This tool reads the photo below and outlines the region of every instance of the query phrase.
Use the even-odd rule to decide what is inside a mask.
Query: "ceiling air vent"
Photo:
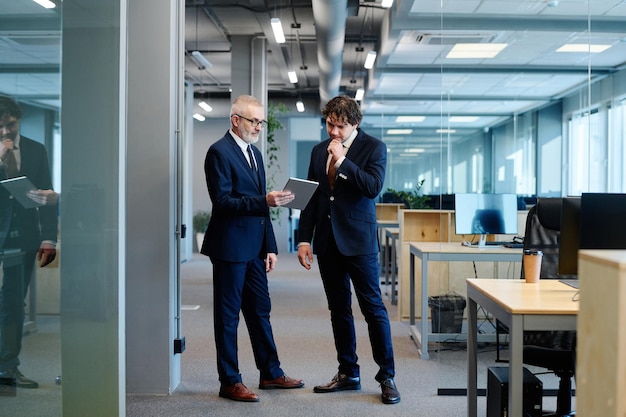
[[[416,37],[416,41],[421,44],[428,45],[454,45],[460,43],[489,43],[493,39],[493,35],[470,34],[466,35],[452,34],[447,35],[433,34],[420,34]]]

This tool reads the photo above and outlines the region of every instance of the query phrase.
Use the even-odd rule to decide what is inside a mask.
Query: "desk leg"
[[[471,298],[468,299],[468,339],[467,343],[468,361],[468,382],[467,380],[468,388],[467,395],[468,417],[477,417],[477,303]]]
[[[415,255],[411,253],[410,255],[409,288],[409,301],[410,307],[409,305],[410,312],[409,319],[409,323],[411,327],[415,327],[415,293],[414,295],[415,287]]]
[[[523,316],[516,314],[512,316],[512,321],[509,330],[510,341],[509,376],[509,416],[522,416],[523,410],[523,320]]]
[[[425,360],[429,358],[428,347],[429,332],[428,309],[428,254],[424,254],[421,258],[422,267],[421,284],[421,348],[422,356]]]
[[[396,283],[397,277],[396,270],[397,266],[396,253],[396,239],[391,238],[391,260],[390,267],[391,271],[390,275],[391,295],[391,305],[397,305]]]
[[[389,285],[390,283],[390,245],[389,238],[385,233],[384,257],[385,261],[383,269],[385,278],[385,285]]]

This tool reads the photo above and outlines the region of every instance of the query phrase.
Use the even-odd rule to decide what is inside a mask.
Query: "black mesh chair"
[[[557,393],[557,412],[543,414],[551,416],[570,416],[574,414],[571,408],[572,398],[572,387],[571,380],[575,375],[576,351],[576,332],[570,331],[533,331],[524,333],[524,340],[523,363],[530,365],[545,368],[556,374],[559,379],[559,385]],[[526,224],[524,240],[524,249],[541,250],[543,254],[541,269],[541,279],[557,279],[561,210],[562,198],[538,198],[536,205],[529,210]],[[508,331],[502,324],[498,323],[499,332]],[[524,277],[524,272],[522,267],[522,280]]]

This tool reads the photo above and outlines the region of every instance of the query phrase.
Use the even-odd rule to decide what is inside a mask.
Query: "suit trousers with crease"
[[[281,369],[270,321],[271,303],[269,293],[267,276],[263,259],[258,257],[246,262],[231,262],[212,259],[213,267],[214,313],[214,330],[217,353],[217,363],[219,378],[222,385],[229,385],[243,381],[239,371],[238,360],[237,330],[239,322],[239,315],[241,311],[245,320],[250,338],[256,365],[260,372],[260,379],[267,380],[272,380],[279,377],[284,373]]]
[[[356,346],[356,335],[352,310],[352,294],[350,284],[351,280],[362,313],[368,326],[368,331],[374,360],[380,367],[375,379],[379,382],[395,376],[393,349],[392,345],[390,325],[387,311],[384,305],[379,284],[379,271],[378,254],[373,254],[357,256],[344,256],[339,251],[332,234],[324,255],[318,255],[320,273],[325,291],[331,316],[331,321],[339,365],[338,372],[353,377],[360,376]]]

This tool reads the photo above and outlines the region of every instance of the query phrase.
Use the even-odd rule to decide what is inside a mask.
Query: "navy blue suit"
[[[0,293],[0,371],[13,369],[19,365],[19,359],[25,314],[24,302],[31,279],[38,250],[43,240],[57,241],[58,218],[56,206],[43,206],[38,208],[24,209],[18,201],[13,199],[5,188],[0,185],[0,249],[18,248],[24,251],[23,272],[20,265],[8,267],[3,265],[3,281]],[[22,136],[19,143],[21,161],[19,175],[26,175],[37,189],[53,189],[46,148],[40,143]],[[0,178],[4,178],[5,172],[0,172]]]
[[[224,386],[242,382],[238,366],[237,349],[237,330],[241,310],[247,325],[257,367],[263,380],[272,380],[283,375],[276,350],[269,318],[271,307],[264,261],[267,253],[277,253],[277,246],[266,200],[266,181],[261,152],[255,147],[251,146],[258,166],[258,171],[251,169],[246,158],[230,133],[226,132],[225,136],[212,145],[207,152],[204,166],[208,190],[212,203],[212,213],[200,253],[210,257],[213,267],[214,311],[214,327],[219,379]]]
[[[320,272],[328,302],[339,364],[339,372],[354,377],[359,376],[356,349],[356,338],[351,303],[350,279],[353,284],[360,308],[368,325],[374,359],[380,368],[375,379],[380,382],[395,375],[394,363],[388,315],[383,303],[379,285],[378,240],[375,201],[383,186],[386,164],[387,149],[384,143],[360,130],[347,152],[346,157],[337,170],[335,184],[332,192],[326,172],[329,139],[315,146],[312,151],[307,179],[319,182],[318,189],[305,209],[301,213],[298,229],[300,242],[312,242],[313,251],[318,257]]]

